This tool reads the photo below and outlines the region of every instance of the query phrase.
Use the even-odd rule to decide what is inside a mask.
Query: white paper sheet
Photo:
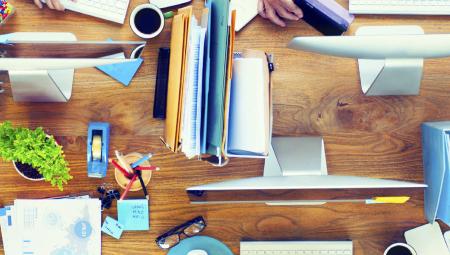
[[[231,88],[230,104],[229,125],[227,148],[227,154],[262,155],[267,153],[266,120],[265,115],[268,114],[264,111],[266,102],[265,95],[265,86],[263,68],[263,60],[256,58],[235,58],[233,66],[233,76]]]
[[[230,11],[232,10],[236,10],[236,24],[235,31],[239,31],[249,23],[258,13],[258,1],[260,0],[231,0],[230,3]]]

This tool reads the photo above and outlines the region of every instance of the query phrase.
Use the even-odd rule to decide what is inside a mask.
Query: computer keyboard
[[[439,15],[450,15],[450,0],[350,0],[349,9],[350,13],[357,14],[396,14]]]
[[[240,255],[353,255],[353,246],[352,241],[246,241],[240,243]]]
[[[88,15],[103,19],[122,24],[124,23],[128,8],[130,0],[78,0],[74,1],[68,0],[60,0],[66,9]],[[45,3],[47,0],[40,0]]]

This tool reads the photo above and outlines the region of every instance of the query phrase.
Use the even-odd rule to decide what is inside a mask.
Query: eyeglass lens
[[[202,231],[205,227],[205,224],[201,221],[199,222],[193,223],[193,224],[189,226],[185,229],[184,229],[183,233],[188,236],[190,237],[195,235]]]
[[[158,245],[162,248],[164,249],[168,249],[174,246],[179,243],[180,239],[179,235],[178,234],[175,234],[168,236],[158,241]]]

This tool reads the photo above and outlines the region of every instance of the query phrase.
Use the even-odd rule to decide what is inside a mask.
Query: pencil
[[[116,149],[115,154],[119,162],[125,170],[131,174],[133,173],[133,169],[131,167],[124,158],[122,154],[118,151]]]
[[[134,175],[127,185],[125,189],[125,190],[120,198],[120,200],[124,200],[122,199],[126,198],[127,195],[131,188],[131,187],[136,180],[138,176],[136,175]]]
[[[111,159],[110,161],[114,166],[116,168],[127,178],[130,179],[134,176],[132,175],[119,165],[115,160]]]

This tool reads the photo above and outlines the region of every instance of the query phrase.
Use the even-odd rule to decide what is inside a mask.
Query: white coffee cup
[[[208,253],[206,251],[202,250],[192,250],[186,255],[208,255]]]
[[[150,39],[155,37],[159,35],[162,31],[164,27],[165,19],[164,15],[162,12],[156,5],[152,4],[141,4],[136,7],[132,12],[130,16],[130,24],[131,28],[135,34],[144,39]],[[136,15],[140,12],[146,9],[150,10],[157,14],[155,17],[159,17],[159,26],[150,33],[146,33],[140,29],[138,28],[144,24],[136,24]],[[147,22],[155,22],[156,20],[150,21],[152,20],[147,20]],[[148,26],[151,27],[151,25]]]
[[[391,245],[385,250],[384,255],[398,255],[392,252],[394,252],[394,249],[401,249],[399,248],[407,249],[411,254],[412,255],[417,255],[416,251],[409,245],[404,243],[395,243]]]

